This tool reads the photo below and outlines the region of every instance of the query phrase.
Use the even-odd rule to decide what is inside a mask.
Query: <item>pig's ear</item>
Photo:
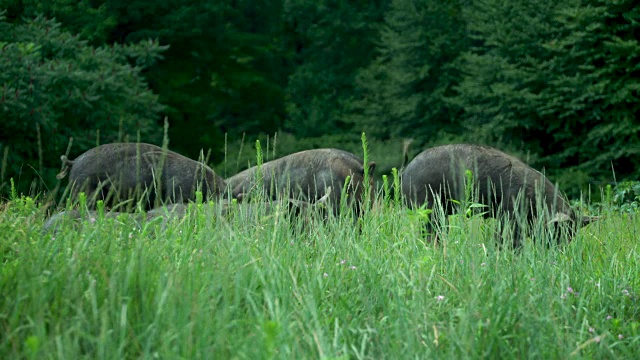
[[[375,171],[376,163],[374,162],[369,162],[368,165],[368,173],[370,176],[373,175],[374,171]]]

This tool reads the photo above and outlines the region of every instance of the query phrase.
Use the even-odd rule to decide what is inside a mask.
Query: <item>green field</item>
[[[285,212],[240,214],[223,219],[216,217],[213,204],[193,205],[186,218],[173,220],[165,229],[155,220],[138,228],[124,218],[86,220],[80,227],[67,224],[54,234],[41,234],[45,213],[33,200],[24,197],[5,202],[0,213],[0,245],[2,260],[0,283],[0,357],[41,359],[198,358],[321,358],[326,359],[447,358],[634,358],[640,349],[638,294],[640,221],[633,215],[602,211],[605,218],[582,229],[567,247],[550,249],[530,241],[519,253],[497,247],[491,234],[491,221],[454,216],[440,234],[442,246],[426,243],[421,236],[419,219],[403,208],[376,204],[357,225],[349,215],[321,222],[312,217],[291,221]]]

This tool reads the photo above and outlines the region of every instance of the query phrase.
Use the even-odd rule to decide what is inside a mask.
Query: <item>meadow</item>
[[[96,217],[77,226],[66,224],[56,233],[43,233],[44,207],[32,198],[14,195],[0,209],[0,294],[0,359],[204,358],[241,359],[300,358],[339,359],[423,358],[634,358],[640,349],[640,314],[638,303],[640,221],[634,213],[616,211],[603,207],[601,220],[580,229],[570,245],[550,248],[530,240],[518,251],[497,247],[491,231],[495,222],[461,214],[451,216],[447,226],[438,228],[439,246],[426,242],[421,233],[421,215],[393,202],[380,200],[358,220],[346,213],[323,222],[313,216],[291,219],[285,210],[266,215],[260,211],[224,218],[215,216],[215,203],[193,204],[185,218],[171,220],[166,228],[153,221],[137,227],[125,218]]]

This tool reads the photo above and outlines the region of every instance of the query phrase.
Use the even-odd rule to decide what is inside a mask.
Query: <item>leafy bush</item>
[[[24,190],[34,177],[34,173],[46,185],[53,184],[55,174],[60,166],[59,156],[64,153],[71,136],[75,148],[83,151],[100,143],[139,137],[150,142],[155,142],[161,138],[161,129],[157,122],[162,107],[141,76],[142,71],[157,61],[165,48],[154,41],[146,41],[138,44],[122,46],[115,44],[110,46],[92,47],[75,35],[60,29],[60,24],[52,20],[40,17],[17,24],[10,24],[0,15],[0,131],[0,150],[3,156],[1,190],[7,192],[6,179],[16,177],[18,189]]]
[[[614,189],[612,198],[613,206],[623,212],[633,213],[640,209],[640,181],[628,181],[619,183]]]

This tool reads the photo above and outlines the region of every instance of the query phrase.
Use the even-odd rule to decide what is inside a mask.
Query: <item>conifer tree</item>
[[[640,11],[632,1],[576,1],[560,2],[545,0],[518,2],[495,0],[476,0],[467,13],[468,27],[475,45],[463,55],[464,80],[459,87],[458,103],[465,111],[465,124],[468,134],[485,142],[533,153],[534,166],[548,168],[551,174],[565,173],[561,180],[566,185],[584,185],[591,180],[611,179],[611,165],[620,178],[639,175],[639,145],[638,101],[640,48],[637,36]]]
[[[415,137],[420,144],[432,141],[436,134],[450,133],[456,134],[459,127],[456,120],[459,115],[458,107],[448,100],[454,95],[453,89],[460,77],[456,64],[459,53],[468,45],[461,11],[464,5],[462,1],[446,2],[426,0],[421,1],[393,0],[384,18],[384,24],[379,33],[379,41],[375,58],[369,66],[361,71],[358,77],[359,92],[352,102],[350,120],[359,125],[363,126],[368,133],[379,138],[400,137]]]
[[[368,64],[373,55],[376,33],[375,28],[381,17],[386,1],[333,1],[292,0],[285,2],[285,24],[288,37],[288,47],[292,52],[288,58],[292,63],[292,72],[288,79],[286,94],[286,103],[287,117],[284,129],[300,137],[314,137],[341,133],[350,131],[350,127],[344,118],[346,102],[355,92],[355,75],[358,69]],[[359,134],[361,128],[354,131]]]

